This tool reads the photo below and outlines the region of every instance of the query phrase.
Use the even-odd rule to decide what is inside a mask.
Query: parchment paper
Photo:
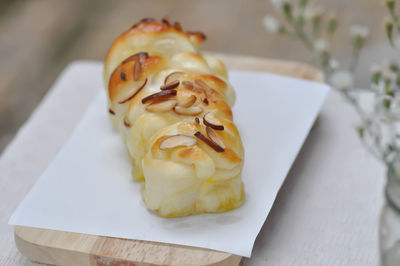
[[[130,160],[120,134],[114,131],[109,123],[104,90],[99,88],[99,94],[89,106],[85,115],[68,141],[18,207],[10,219],[9,224],[114,237],[162,242],[209,248],[250,257],[254,241],[270,210],[277,194],[320,109],[329,90],[326,85],[302,80],[263,73],[230,71],[230,80],[237,91],[237,102],[233,109],[234,119],[239,129],[245,148],[245,161],[243,173],[246,195],[246,203],[240,209],[221,214],[205,214],[188,217],[168,219],[159,217],[147,210],[140,193],[141,185],[132,181]]]

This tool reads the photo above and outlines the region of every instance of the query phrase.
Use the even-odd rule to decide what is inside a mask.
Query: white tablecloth
[[[358,117],[336,92],[331,92],[318,119],[289,174],[264,225],[257,239],[251,259],[243,259],[242,265],[376,265],[378,261],[378,217],[382,202],[382,188],[384,181],[383,168],[365,152],[358,140],[354,130]],[[13,211],[67,139],[101,85],[100,76],[94,85],[92,80],[79,80],[86,89],[79,92],[69,87],[64,87],[57,82],[0,157],[0,265],[26,265],[33,264],[21,255],[15,247],[12,227],[6,224]],[[72,76],[65,76],[62,78],[75,78]]]

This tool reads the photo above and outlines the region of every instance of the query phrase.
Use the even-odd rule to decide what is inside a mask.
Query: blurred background
[[[296,60],[312,63],[312,57],[299,43],[268,34],[262,26],[262,17],[274,11],[268,0],[200,0],[196,1],[182,0],[120,0],[116,1],[102,0],[0,0],[0,152],[4,149],[41,100],[65,66],[71,61],[80,59],[103,60],[108,47],[119,34],[143,17],[160,18],[167,14],[175,21],[181,22],[185,30],[199,30],[207,34],[208,39],[203,46],[203,50],[260,57]],[[370,28],[369,44],[364,53],[365,57],[361,62],[361,66],[367,61],[380,61],[385,56],[392,56],[382,29],[382,20],[386,13],[380,0],[320,0],[319,3],[327,9],[336,10],[340,18],[340,26],[335,42],[334,53],[344,60],[351,53],[348,35],[348,30],[351,24],[364,24]],[[361,84],[369,74],[367,69],[361,69],[358,78]]]

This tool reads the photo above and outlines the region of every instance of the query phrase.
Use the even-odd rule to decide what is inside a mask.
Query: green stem
[[[292,27],[293,28],[296,35],[303,43],[307,48],[313,50],[314,48],[313,44],[309,38],[304,31],[300,28],[298,26],[293,20],[287,20],[287,21]]]
[[[393,20],[395,25],[398,32],[400,32],[400,27],[399,18],[395,12],[394,10],[389,10],[389,14],[390,14]]]
[[[351,104],[364,125],[365,125],[365,129],[368,135],[373,139],[374,147],[371,146],[366,143],[364,139],[362,139],[362,143],[369,152],[380,161],[384,163],[386,163],[386,159],[384,155],[384,149],[382,146],[380,141],[381,137],[379,132],[374,132],[371,128],[371,122],[368,118],[365,112],[361,106],[358,100],[347,90],[343,91],[341,91],[345,99]]]
[[[349,67],[349,71],[353,73],[353,75],[358,64],[360,56],[360,50],[355,50],[354,49],[353,54]]]

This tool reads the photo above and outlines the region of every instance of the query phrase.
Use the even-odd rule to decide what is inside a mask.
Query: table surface
[[[355,114],[337,93],[331,92],[316,123],[313,128],[294,164],[256,241],[251,259],[243,259],[242,265],[376,265],[378,261],[378,217],[382,202],[383,168],[374,161],[363,149],[353,129],[357,120]],[[81,80],[82,86],[88,88],[77,97],[71,89],[56,83],[5,151],[0,159],[0,265],[28,265],[33,264],[21,255],[16,248],[13,239],[13,228],[7,225],[8,218],[67,139],[87,108],[87,104],[93,98],[101,84],[100,76],[96,85],[86,80]]]

